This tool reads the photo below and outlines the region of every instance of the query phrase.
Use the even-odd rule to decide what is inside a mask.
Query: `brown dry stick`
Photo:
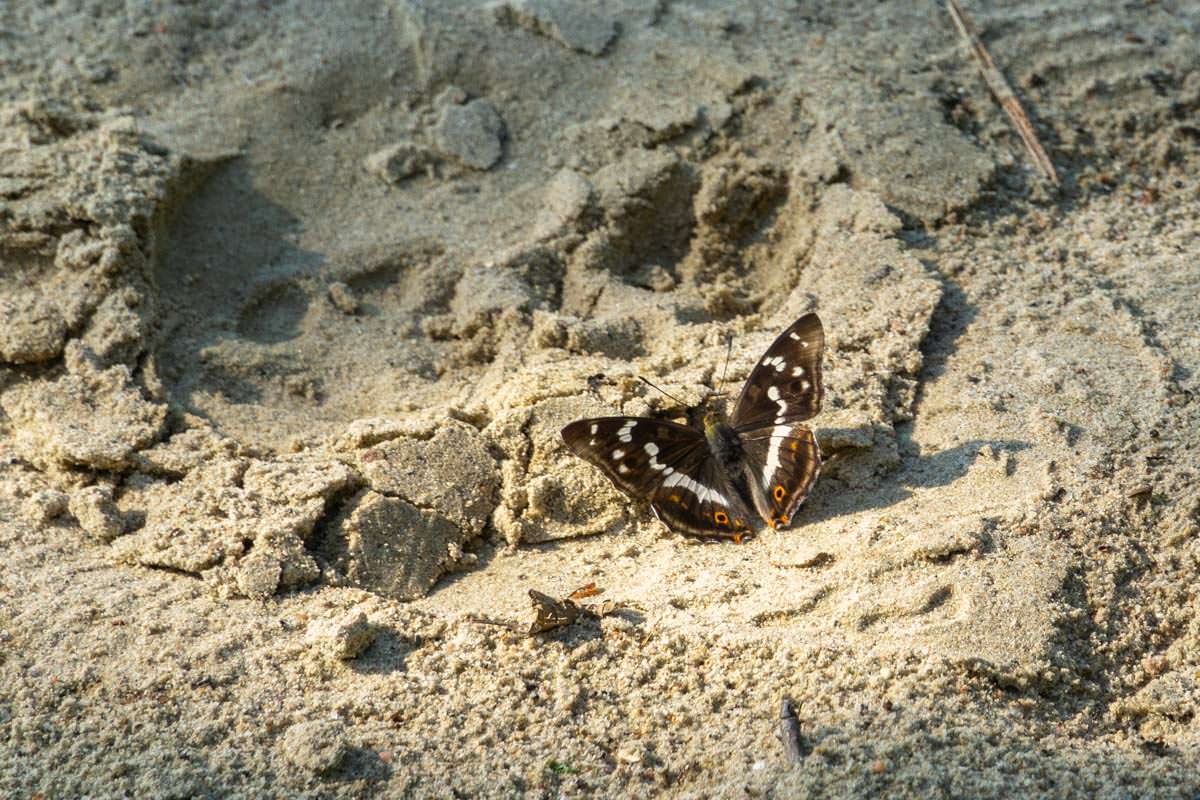
[[[779,721],[779,736],[782,742],[789,761],[794,764],[803,762],[804,758],[799,720],[793,703],[790,698],[784,697],[781,702]]]
[[[1059,182],[1055,169],[1039,140],[1027,114],[980,39],[973,23],[957,0],[947,0],[947,7],[960,33],[968,42],[988,87],[1009,117],[1036,166],[1057,187]]]

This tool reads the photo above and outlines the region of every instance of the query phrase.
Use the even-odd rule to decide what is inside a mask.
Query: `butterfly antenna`
[[[727,350],[726,357],[720,380],[716,392],[713,394],[720,394],[724,384],[731,356],[733,339],[733,335],[729,334],[727,338]]]
[[[677,403],[686,408],[687,404],[667,392],[660,387],[650,381],[643,376],[639,376],[639,379],[665,396],[673,400]]]

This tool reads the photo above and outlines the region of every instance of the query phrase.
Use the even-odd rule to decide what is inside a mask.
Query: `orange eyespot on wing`
[[[728,525],[729,521],[728,515],[723,511],[717,510],[713,516],[714,522],[719,525]]]
[[[782,485],[776,485],[773,492],[776,502],[782,502],[786,495],[786,491]]]

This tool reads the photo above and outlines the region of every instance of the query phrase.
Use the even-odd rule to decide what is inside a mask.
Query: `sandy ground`
[[[1029,110],[1063,181],[1057,189],[1038,176],[939,3],[601,1],[383,2],[132,3],[75,1],[0,5],[0,794],[13,797],[952,796],[1196,797],[1200,790],[1200,491],[1195,484],[1200,443],[1200,3],[970,2],[984,39]],[[637,381],[645,375],[688,403],[713,384],[732,333],[731,380],[740,382],[777,331],[814,309],[827,328],[825,411],[813,422],[829,464],[792,528],[736,546],[670,534],[562,447],[559,427],[600,412],[677,417],[683,409]],[[532,588],[559,598],[592,581],[617,612],[532,638],[520,631]],[[775,732],[784,695],[799,706],[802,761],[791,765]]]

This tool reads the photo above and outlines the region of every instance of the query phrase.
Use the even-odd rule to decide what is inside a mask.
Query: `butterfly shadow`
[[[831,460],[840,465],[832,474],[818,482],[809,501],[802,510],[798,522],[813,523],[859,512],[882,509],[901,503],[913,496],[916,490],[947,486],[963,477],[983,454],[984,448],[989,447],[997,454],[1015,453],[1028,449],[1031,445],[1026,441],[998,439],[972,439],[950,448],[926,455],[920,454],[920,446],[909,438],[908,431],[897,428],[901,457],[899,466],[871,480],[849,482],[838,477],[839,472],[853,473],[855,466],[871,467],[880,459],[870,449],[841,451]]]

